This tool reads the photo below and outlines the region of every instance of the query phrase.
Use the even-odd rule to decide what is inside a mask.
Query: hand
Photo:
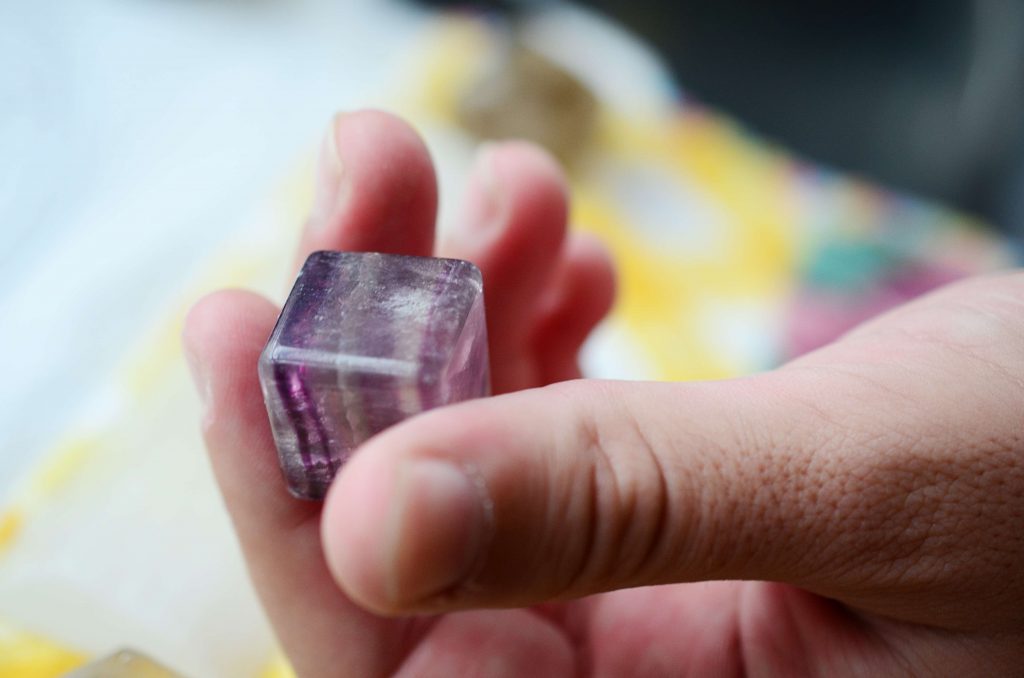
[[[201,301],[188,317],[184,340],[207,406],[203,427],[212,462],[257,588],[284,649],[301,676],[604,675],[1012,675],[1024,665],[1024,276],[1020,273],[961,282],[866,324],[835,344],[767,374],[722,382],[670,384],[578,380],[532,388],[577,376],[574,357],[582,339],[611,303],[612,279],[607,260],[595,243],[565,235],[565,187],[551,162],[528,146],[509,144],[489,148],[472,174],[465,225],[438,253],[475,260],[484,272],[495,391],[509,393],[425,413],[372,438],[340,473],[322,507],[290,498],[280,474],[254,367],[278,312],[267,300],[242,292],[219,292]],[[375,112],[336,119],[322,163],[319,199],[300,253],[324,248],[430,253],[436,195],[429,157],[413,133],[398,121]]]

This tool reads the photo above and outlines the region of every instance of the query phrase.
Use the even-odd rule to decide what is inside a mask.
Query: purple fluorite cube
[[[474,264],[460,260],[370,253],[316,252],[306,260],[259,361],[259,376],[281,464],[290,491],[299,498],[322,499],[334,475],[356,447],[371,436],[409,416],[434,407],[486,395],[489,389],[488,354],[481,276]]]

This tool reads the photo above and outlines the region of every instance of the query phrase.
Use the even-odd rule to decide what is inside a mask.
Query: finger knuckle
[[[627,585],[632,581],[640,582],[657,555],[670,509],[668,482],[657,449],[629,408],[624,406],[618,389],[612,385],[598,386],[597,398],[586,399],[575,417],[575,446],[580,456],[579,474],[586,488],[587,500],[586,520],[579,522],[580,538],[564,580],[563,595]]]

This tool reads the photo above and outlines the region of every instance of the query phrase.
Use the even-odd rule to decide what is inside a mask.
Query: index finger
[[[314,202],[299,244],[295,268],[299,267],[309,254],[318,250],[366,251],[428,256],[432,254],[437,203],[437,183],[431,158],[421,138],[409,125],[392,114],[380,111],[366,110],[353,113],[340,113],[332,119],[321,149],[318,162]]]

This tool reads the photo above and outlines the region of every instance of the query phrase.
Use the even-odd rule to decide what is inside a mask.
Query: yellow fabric
[[[0,622],[0,678],[56,678],[84,663],[88,657],[83,653],[64,647],[42,638],[9,627]]]

